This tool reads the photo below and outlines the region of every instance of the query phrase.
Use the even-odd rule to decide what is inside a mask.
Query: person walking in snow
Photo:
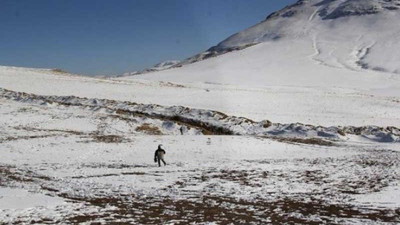
[[[164,166],[166,166],[166,162],[164,160],[164,156],[166,153],[164,149],[162,149],[162,145],[160,145],[162,144],[158,145],[158,148],[155,152],[154,158],[154,162],[158,162],[159,167],[161,167],[161,162],[160,162],[161,160],[164,164]]]

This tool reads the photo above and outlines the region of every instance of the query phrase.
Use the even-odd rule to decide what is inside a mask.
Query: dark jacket
[[[161,159],[164,154],[166,154],[165,150],[160,148],[159,148],[155,151],[154,160],[156,163],[159,158]]]

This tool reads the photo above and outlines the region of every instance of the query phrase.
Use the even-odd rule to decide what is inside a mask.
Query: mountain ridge
[[[326,36],[319,42],[330,42],[331,36],[337,35],[341,40],[334,40],[337,42],[348,42],[352,39],[366,39],[360,41],[361,46],[346,55],[338,57],[343,61],[350,61],[342,57],[356,57],[358,51],[365,52],[365,48],[369,49],[367,54],[354,61],[363,61],[361,62],[352,62],[350,66],[346,65],[344,66],[332,61],[339,61],[329,56],[329,52],[333,51],[332,48],[326,50],[328,56],[322,53],[322,56],[318,56],[315,60],[333,67],[352,67],[356,64],[357,69],[368,69],[381,72],[396,73],[400,73],[400,66],[396,65],[395,61],[400,58],[393,51],[397,46],[399,47],[397,34],[400,30],[399,26],[389,21],[395,21],[399,16],[400,0],[300,0],[295,3],[284,8],[269,15],[262,21],[244,30],[230,36],[216,45],[203,52],[186,59],[179,63],[164,69],[170,69],[177,68],[235,51],[239,51],[258,44],[268,42],[275,42],[284,39],[290,39],[295,40],[301,38],[308,38],[313,41],[317,42],[317,36]],[[390,65],[379,65],[382,63],[389,64],[380,58],[375,56],[374,59],[368,60],[369,53],[375,54],[373,51],[380,54],[389,53],[391,60]],[[389,48],[383,49],[386,43],[386,39],[392,42],[395,48]],[[376,33],[370,31],[377,28],[371,25],[379,25]],[[394,26],[390,28],[386,28],[387,21]],[[376,65],[372,65],[374,60],[380,61]],[[146,70],[143,72],[156,72],[160,71]],[[352,42],[343,48],[349,48]],[[389,32],[391,28],[394,32]],[[342,30],[337,27],[343,27]],[[387,36],[393,36],[393,39]]]

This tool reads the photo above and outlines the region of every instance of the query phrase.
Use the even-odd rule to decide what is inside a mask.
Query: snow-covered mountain
[[[75,96],[90,98],[100,98],[168,106],[174,105],[219,111],[231,115],[244,117],[257,121],[268,120],[285,124],[300,123],[327,126],[366,126],[370,125],[399,127],[400,77],[398,71],[400,54],[396,53],[400,42],[399,1],[361,0],[309,0],[299,2],[270,15],[261,23],[232,36],[211,49],[217,54],[226,53],[213,58],[213,53],[207,52],[202,53],[200,58],[208,59],[189,64],[177,63],[178,67],[137,76],[104,79],[84,77],[68,76],[50,71],[21,68],[0,67],[0,87],[10,90],[42,95]],[[157,70],[175,65],[175,62],[157,65]]]
[[[399,1],[367,0],[309,0],[299,2],[271,15],[264,21],[227,39],[209,50],[182,62],[167,62],[156,65],[147,75],[113,78],[80,76],[57,69],[41,69],[0,66],[0,224],[106,224],[115,222],[123,224],[322,224],[398,224],[400,220],[400,109],[399,40]],[[160,168],[153,160],[154,151],[161,142],[165,147],[167,164]]]
[[[390,38],[387,34],[396,34],[398,30],[397,22],[388,20],[397,18],[400,5],[400,1],[396,0],[301,0],[296,3],[270,15],[262,22],[252,27],[233,35],[220,43],[212,49],[219,50],[247,45],[253,43],[257,43],[276,40],[284,38],[290,38],[294,39],[302,37],[307,37],[311,34],[316,34],[324,31],[335,36],[352,35],[363,35],[376,37],[377,41],[381,40],[385,37]],[[383,26],[383,21],[388,22],[387,26]],[[344,30],[349,27],[353,27],[353,30]],[[342,32],[334,33],[332,31],[342,30]],[[380,28],[391,28],[389,29],[378,29]],[[373,28],[375,30],[366,30]],[[386,31],[382,33],[377,31]]]
[[[232,36],[220,43],[212,49],[219,51],[264,42],[269,42],[281,39],[294,40],[312,38],[316,52],[314,60],[336,67],[356,67],[394,73],[400,73],[400,55],[396,52],[400,45],[400,26],[398,22],[400,17],[400,1],[396,0],[301,0],[295,4],[268,16],[265,21]]]
[[[359,65],[367,69],[368,68],[399,73],[399,68],[397,64],[399,58],[392,58],[397,54],[392,54],[381,57],[383,52],[390,52],[395,53],[395,48],[390,47],[399,47],[400,27],[397,23],[399,16],[400,1],[396,0],[301,0],[296,3],[270,15],[262,22],[252,27],[233,35],[207,51],[210,54],[215,55],[242,48],[264,42],[276,41],[280,39],[288,39],[311,38],[314,40],[326,41],[332,44],[337,44],[336,48],[344,48],[349,47],[354,50],[351,46],[354,42],[363,43],[368,46],[368,57],[362,59],[365,63],[360,61]],[[366,49],[358,49],[363,51],[358,53],[362,55],[367,54]],[[333,49],[329,49],[334,53],[338,51]],[[344,42],[351,42],[343,46]],[[381,59],[391,58],[389,61]],[[385,41],[395,42],[389,44]],[[381,62],[376,62],[378,57]]]
[[[398,51],[400,44],[400,1],[396,0],[301,0],[296,3],[270,15],[263,21],[245,30],[233,35],[207,51],[181,62],[180,67],[148,74],[140,78],[148,79],[187,82],[203,82],[266,86],[266,85],[325,86],[354,87],[379,89],[388,86],[393,79],[398,81],[400,70],[400,55]]]

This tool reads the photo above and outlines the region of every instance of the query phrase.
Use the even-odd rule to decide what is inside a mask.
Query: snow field
[[[0,202],[5,204],[0,211],[0,220],[9,223],[64,223],[119,222],[130,223],[205,223],[227,221],[249,223],[272,223],[281,221],[305,223],[318,222],[366,224],[375,221],[396,222],[400,220],[395,196],[400,177],[398,173],[400,164],[399,143],[385,144],[356,139],[334,146],[295,144],[248,136],[234,136],[146,135],[127,130],[116,120],[106,124],[101,118],[108,113],[104,110],[95,110],[73,106],[39,105],[33,102],[22,102],[2,99],[0,108],[2,133],[0,167],[2,188]],[[167,151],[166,158],[168,165],[160,168],[152,161],[155,148],[162,142]],[[78,122],[81,126],[65,126],[65,121]],[[115,135],[121,138],[95,138],[102,134],[109,136]],[[134,126],[139,121],[127,123]],[[379,192],[386,196],[379,198]]]

